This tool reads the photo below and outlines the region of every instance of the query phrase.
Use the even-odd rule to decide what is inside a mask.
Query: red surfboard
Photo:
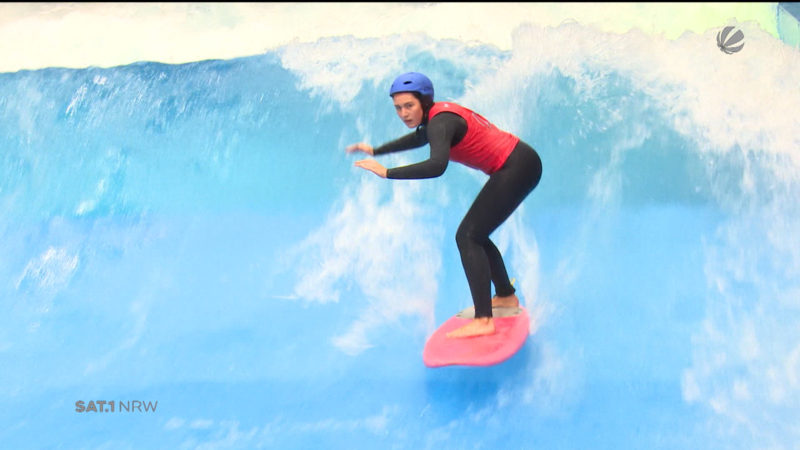
[[[524,307],[517,308],[493,308],[493,314],[496,331],[493,335],[464,338],[446,338],[447,333],[470,322],[474,316],[474,308],[469,308],[450,318],[437,329],[426,342],[423,352],[423,361],[427,367],[433,368],[453,365],[474,366],[488,366],[498,364],[513,356],[523,345],[529,333],[529,315]]]

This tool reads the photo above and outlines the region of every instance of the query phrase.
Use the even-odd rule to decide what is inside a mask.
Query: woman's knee
[[[479,231],[473,225],[462,223],[458,229],[455,236],[457,245],[459,249],[463,249],[473,245],[481,246],[484,241],[488,239],[488,235]]]

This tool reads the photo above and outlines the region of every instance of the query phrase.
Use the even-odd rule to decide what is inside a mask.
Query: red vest
[[[457,114],[467,122],[467,130],[466,134],[459,143],[451,148],[449,159],[480,170],[490,175],[500,169],[520,139],[513,135],[498,128],[480,115],[466,108],[451,102],[436,102],[429,112],[429,120],[442,112],[449,112]]]

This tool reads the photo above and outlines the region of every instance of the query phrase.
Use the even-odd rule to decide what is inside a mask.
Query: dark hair
[[[423,115],[422,124],[427,124],[428,120],[428,114],[430,110],[433,106],[434,102],[432,97],[426,95],[424,96],[418,92],[413,91],[412,94],[420,101],[423,111]]]

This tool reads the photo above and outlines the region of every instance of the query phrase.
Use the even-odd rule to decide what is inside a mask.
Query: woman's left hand
[[[387,169],[382,165],[375,160],[369,159],[355,161],[355,165],[370,171],[383,178],[387,178]]]

